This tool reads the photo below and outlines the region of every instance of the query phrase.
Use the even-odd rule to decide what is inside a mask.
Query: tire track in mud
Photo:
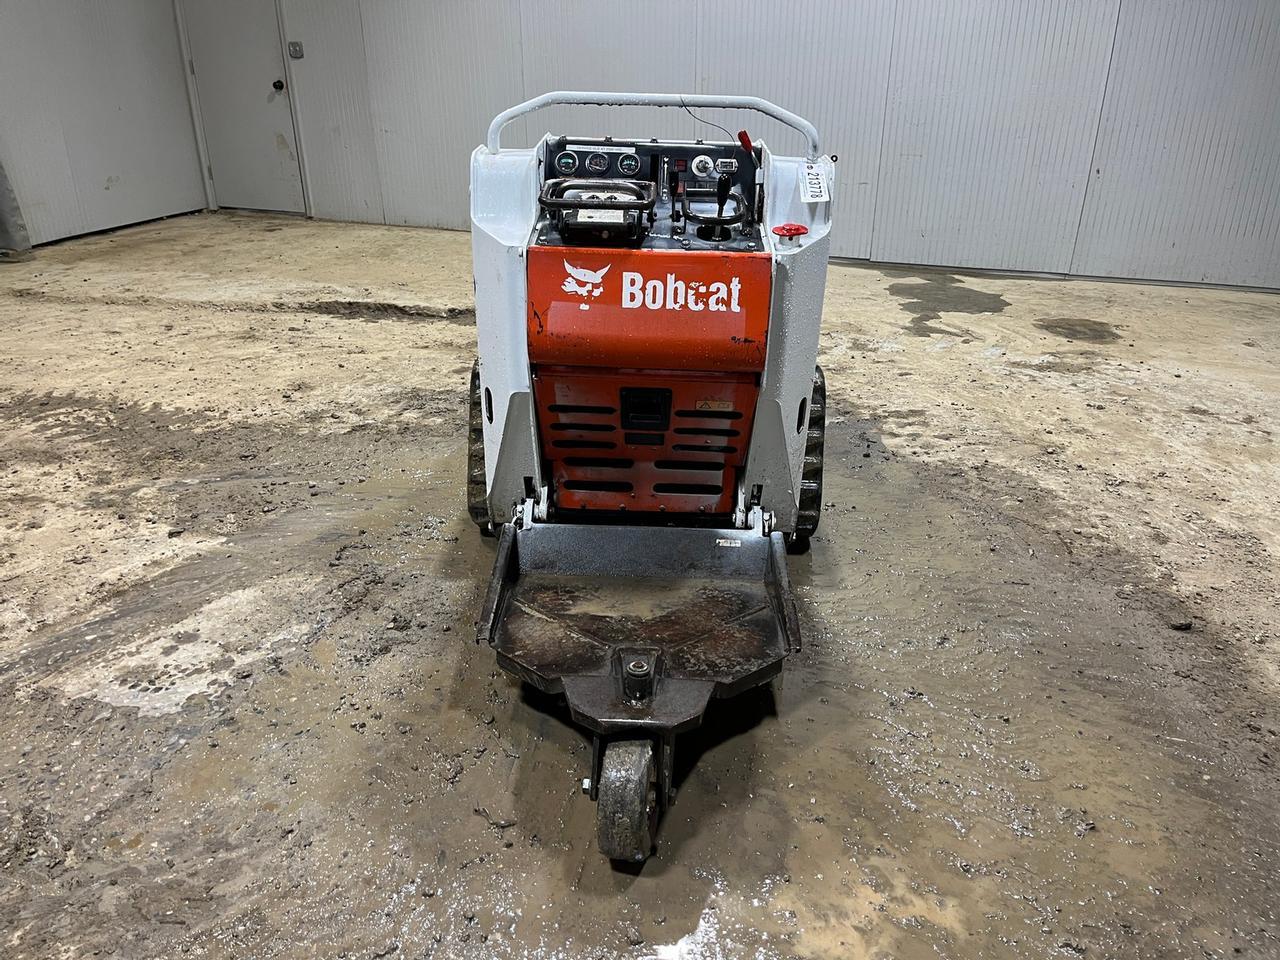
[[[101,293],[94,295],[70,295],[33,287],[10,286],[0,289],[0,295],[18,300],[79,307],[89,302],[105,306],[144,307],[151,310],[175,309],[229,313],[251,313],[314,314],[373,322],[383,320],[419,322],[449,322],[465,326],[475,324],[475,313],[473,307],[357,298],[336,298],[325,294],[329,291],[317,291],[312,297],[289,300],[267,298],[202,300],[168,297],[146,294]]]

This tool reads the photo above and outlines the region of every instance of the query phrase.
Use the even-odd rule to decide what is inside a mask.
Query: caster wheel
[[[633,863],[644,862],[652,852],[656,833],[658,805],[656,795],[655,763],[652,743],[647,740],[623,740],[610,742],[605,749],[598,787],[597,814],[598,847],[603,854],[612,860]]]

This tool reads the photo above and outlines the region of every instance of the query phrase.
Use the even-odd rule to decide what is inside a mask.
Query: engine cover
[[[528,249],[528,341],[530,362],[565,365],[711,371],[761,371],[765,364],[771,292],[771,257],[767,254],[539,246]]]

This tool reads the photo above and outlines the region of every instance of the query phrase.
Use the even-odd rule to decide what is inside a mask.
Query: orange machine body
[[[745,463],[767,345],[771,288],[771,257],[767,254],[535,246],[528,249],[528,340],[543,465],[553,483],[556,507],[565,511],[590,510],[719,515],[733,511],[737,474]]]

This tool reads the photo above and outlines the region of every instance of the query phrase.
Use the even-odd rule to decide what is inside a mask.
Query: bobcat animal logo
[[[581,267],[573,266],[566,259],[563,263],[568,275],[561,286],[563,291],[581,296],[584,300],[598,298],[603,292],[603,279],[612,265],[607,265],[599,271],[592,271]],[[580,304],[580,309],[585,310],[589,309],[589,304],[584,302]]]

